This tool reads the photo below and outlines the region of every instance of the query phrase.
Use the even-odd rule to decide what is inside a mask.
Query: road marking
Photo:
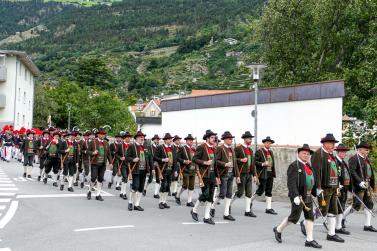
[[[0,181],[0,187],[15,187],[15,184],[2,184]]]
[[[26,179],[22,177],[17,177],[19,178],[15,178],[12,180],[17,181],[28,181]]]
[[[12,183],[12,181],[8,180],[0,180],[0,183]]]
[[[4,193],[0,192],[0,196],[13,196],[16,194],[14,193]]]
[[[0,199],[0,203],[8,203],[12,200],[9,198],[2,198],[4,199]]]
[[[0,248],[0,251],[13,251],[9,248]]]
[[[103,190],[101,190],[101,194],[104,195],[110,196],[114,196],[114,195]],[[97,188],[95,187],[91,187],[96,191],[97,191]],[[85,188],[86,186],[89,190],[89,185],[85,185]]]
[[[206,223],[203,222],[182,222],[183,225],[202,225]],[[227,224],[230,222],[214,222],[217,224]]]
[[[115,229],[128,228],[132,228],[136,226],[133,225],[125,225],[121,226],[114,226],[102,227],[86,228],[72,230],[75,232],[93,231],[98,230]]]
[[[0,210],[3,210],[7,207],[5,205],[0,205]]]
[[[5,178],[3,177],[1,178],[0,179],[1,180],[10,180],[10,178],[8,177]]]
[[[8,210],[3,218],[1,218],[0,223],[0,229],[4,228],[9,222],[13,217],[18,207],[18,201],[12,201]]]
[[[12,187],[8,188],[4,187],[6,188],[0,188],[0,191],[10,190],[15,191],[19,190],[18,189],[18,188],[13,187],[15,188]]]
[[[85,197],[87,196],[86,192],[85,194],[53,194],[35,195],[26,195],[28,194],[22,195],[17,195],[16,199],[17,198],[20,199],[37,198],[61,198],[78,197]],[[107,197],[111,197],[115,195],[107,194],[103,194],[102,196]]]

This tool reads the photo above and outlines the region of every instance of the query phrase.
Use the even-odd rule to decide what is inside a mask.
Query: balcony
[[[136,123],[139,124],[143,124],[141,125],[148,124],[161,124],[161,117],[136,117]]]
[[[0,82],[5,82],[7,79],[7,70],[6,66],[2,65],[0,65]]]

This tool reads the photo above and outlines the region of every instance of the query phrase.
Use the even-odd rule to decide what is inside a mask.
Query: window
[[[23,65],[19,63],[19,67],[20,65],[19,70],[19,74],[21,77],[22,66]]]
[[[29,99],[29,104],[28,109],[31,110],[31,101]]]
[[[18,88],[18,95],[17,98],[19,102],[21,98],[21,90],[22,89]]]
[[[23,99],[25,105],[26,103],[26,92],[24,92],[24,98]]]
[[[150,113],[150,114],[153,118],[155,115],[155,110],[151,110]]]
[[[25,66],[24,71],[24,78],[26,82],[27,79],[27,69]]]

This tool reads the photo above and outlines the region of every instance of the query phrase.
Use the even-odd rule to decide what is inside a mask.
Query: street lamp
[[[254,152],[258,151],[257,150],[258,139],[257,138],[257,130],[258,114],[257,110],[258,100],[258,84],[260,83],[261,75],[262,71],[268,66],[261,64],[254,63],[256,64],[252,64],[245,66],[248,68],[252,69],[253,84],[250,89],[253,87],[255,96],[254,99],[254,111],[252,112],[252,116],[254,116]]]
[[[71,112],[72,104],[71,103],[67,103],[66,106],[67,106],[68,114],[68,130],[70,130],[70,121],[71,123],[70,119],[71,121],[70,115],[71,117]]]

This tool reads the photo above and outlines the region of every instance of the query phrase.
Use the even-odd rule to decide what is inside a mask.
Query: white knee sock
[[[351,205],[347,207],[344,212],[344,219],[350,214],[354,211],[353,210],[352,205]]]
[[[27,173],[27,166],[24,166],[24,173]]]
[[[160,185],[157,183],[155,183],[155,188],[154,195],[158,195],[159,193]]]
[[[221,199],[217,196],[214,200],[214,201],[211,205],[211,209],[215,209],[215,207],[220,200]]]
[[[146,191],[148,187],[149,184],[147,180],[145,181],[144,190]]]
[[[204,217],[205,219],[209,219],[210,218],[210,214],[211,204],[210,202],[205,202],[205,210]]]
[[[122,183],[121,188],[121,192],[120,193],[124,195],[126,194],[126,186],[127,184],[126,183]]]
[[[198,208],[200,204],[200,202],[201,201],[197,200],[193,208],[193,212],[198,213]]]
[[[167,203],[168,192],[165,192],[164,195],[164,203]]]
[[[372,217],[371,213],[367,210],[364,209],[365,215],[365,221],[364,226],[371,226],[371,217]]]
[[[69,176],[68,179],[68,187],[72,187],[73,180],[73,176]]]
[[[272,197],[266,197],[266,209],[271,209],[272,207],[271,208],[272,204]]]
[[[176,193],[177,192],[178,182],[177,181],[173,181],[172,184],[172,193]]]
[[[134,198],[134,204],[135,206],[139,206],[140,199],[139,195],[142,195],[138,192],[136,192]]]
[[[247,197],[245,197],[245,212],[250,212],[250,210],[251,198]]]
[[[335,231],[336,219],[335,215],[331,214],[328,214],[327,218],[328,226],[328,234],[331,236],[335,235]]]
[[[132,204],[133,202],[133,198],[134,192],[130,191],[129,198],[129,203]]]
[[[121,185],[121,177],[117,176],[116,177],[116,187],[122,186]]]
[[[305,220],[306,237],[306,240],[310,242],[311,241],[313,241],[313,221],[309,220]]]
[[[342,229],[342,224],[343,214],[338,214],[336,217],[336,229],[338,230]]]
[[[160,195],[159,202],[159,203],[163,203],[163,198],[164,200],[163,196],[164,198],[164,193],[160,192],[159,195]]]
[[[192,202],[192,196],[194,191],[193,190],[189,190],[188,193],[188,203]]]
[[[27,175],[31,175],[32,167],[33,166],[28,166],[27,169]]]
[[[282,231],[291,223],[288,221],[288,217],[287,217],[285,218],[284,218],[280,225],[277,227],[277,231],[280,233],[282,233]]]
[[[224,203],[224,216],[229,216],[229,210],[231,199],[229,198],[225,198]]]
[[[101,193],[102,183],[101,183],[97,181],[97,185],[96,196],[99,196]]]
[[[252,202],[256,199],[258,195],[255,193],[254,193],[251,198],[251,202]]]

